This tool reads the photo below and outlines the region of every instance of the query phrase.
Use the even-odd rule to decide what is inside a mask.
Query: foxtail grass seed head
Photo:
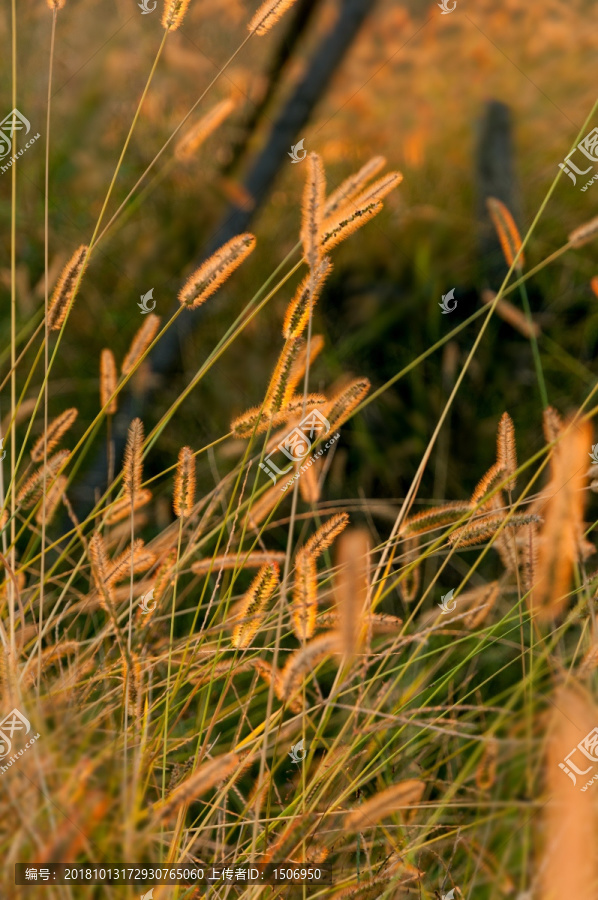
[[[41,466],[31,475],[20,489],[17,495],[17,504],[25,509],[33,507],[42,496],[43,491],[44,473],[45,468],[46,491],[48,490],[55,479],[59,470],[70,456],[70,451],[66,450],[61,450],[48,460],[46,466]]]
[[[187,280],[181,289],[178,296],[180,303],[192,308],[197,308],[216,292],[219,288],[252,252],[256,244],[256,238],[251,233],[244,233],[233,238],[225,244],[196,270]]]
[[[279,583],[279,568],[277,564],[270,563],[263,566],[256,576],[250,587],[240,602],[236,611],[236,616],[246,619],[244,623],[239,624],[234,628],[231,640],[233,647],[244,648],[248,646],[257,632],[263,620],[265,613],[265,606],[276,589]]]
[[[369,391],[371,386],[370,381],[366,378],[361,378],[353,381],[346,387],[333,397],[322,411],[323,415],[330,421],[330,431],[337,429],[348,419],[353,411],[365,397]]]
[[[140,418],[135,418],[131,423],[129,427],[123,467],[123,485],[125,496],[130,497],[138,494],[141,489],[142,479],[142,455],[144,435],[143,424]]]
[[[539,325],[534,321],[529,321],[523,312],[507,300],[499,298],[496,304],[495,309],[496,315],[509,324],[522,335],[527,338],[540,336],[541,331]],[[493,303],[497,293],[491,290],[486,289],[482,291],[482,298],[483,302],[489,305]]]
[[[507,472],[501,463],[494,463],[477,484],[471,497],[471,501],[472,506],[477,505],[480,501],[494,490],[507,476]]]
[[[383,176],[355,197],[352,206],[359,208],[373,202],[381,201],[399,185],[403,179],[403,175],[399,172],[390,172]]]
[[[144,506],[151,500],[152,496],[151,490],[144,488],[135,493],[132,504],[130,496],[126,495],[111,504],[110,511],[105,521],[109,525],[115,524],[131,515],[131,506],[134,512]]]
[[[335,601],[339,616],[339,631],[346,660],[351,660],[358,650],[365,633],[361,627],[367,612],[366,608],[369,586],[369,561],[370,543],[368,533],[362,529],[353,529],[344,533],[339,540],[336,558]]]
[[[286,557],[285,552],[275,551],[268,551],[264,552],[253,552],[245,555],[229,554],[215,556],[192,563],[191,569],[194,574],[203,575],[211,571],[217,572],[221,570],[228,570],[242,567],[243,569],[258,568],[266,564],[270,564],[275,563],[279,565],[283,564]]]
[[[134,336],[128,351],[122,364],[121,371],[122,375],[126,375],[131,372],[145,353],[156,335],[161,321],[160,317],[152,313],[148,314],[143,323]]]
[[[48,307],[48,330],[59,330],[63,323],[70,305],[75,295],[75,287],[83,268],[86,255],[89,248],[85,245],[81,245],[74,253],[65,266],[57,282]]]
[[[577,248],[582,246],[591,241],[598,233],[598,217],[593,219],[571,232],[568,237],[568,241],[572,246]]]
[[[346,527],[349,521],[349,514],[344,512],[335,514],[322,525],[307,542],[303,551],[317,558],[330,546],[336,538]]]
[[[509,516],[502,514],[496,514],[475,519],[470,523],[454,530],[448,537],[449,543],[456,544],[460,548],[481,543],[492,538],[503,524],[505,529],[517,529],[530,524],[539,523],[543,520],[536,514],[514,514]]]
[[[488,197],[485,203],[497,234],[506,263],[511,267],[522,245],[521,237],[513,218],[505,204],[493,197]],[[524,253],[520,253],[516,268],[520,269],[525,265]]]
[[[314,276],[321,259],[320,235],[322,224],[325,195],[325,178],[324,169],[321,157],[316,152],[308,154],[306,169],[307,173],[305,187],[303,192],[302,207],[301,241],[305,258]]]
[[[290,7],[294,4],[295,0],[265,0],[248,24],[248,31],[260,35],[266,34],[276,23]]]
[[[324,284],[332,269],[332,265],[329,257],[323,257],[314,273],[310,272],[302,281],[286,312],[283,327],[283,335],[286,339],[300,337],[308,324],[309,317],[317,300],[321,294]]]
[[[371,201],[359,207],[344,207],[324,222],[322,230],[321,246],[323,250],[327,252],[347,238],[379,213],[383,207],[382,201]]]
[[[497,437],[497,464],[503,468],[510,477],[506,485],[506,489],[512,491],[516,485],[516,478],[515,474],[517,467],[516,445],[514,425],[512,420],[508,413],[504,412],[499,423]]]
[[[301,550],[297,555],[293,597],[291,605],[291,621],[294,633],[298,640],[303,641],[309,640],[313,635],[315,630],[317,610],[317,574],[315,557],[311,554]]]
[[[44,458],[44,441],[46,444],[46,454],[50,454],[59,443],[63,436],[73,424],[79,414],[77,408],[69,408],[50,423],[47,430],[36,442],[31,451],[31,461],[38,462]]]
[[[298,414],[302,414],[305,407],[305,414],[313,409],[323,406],[327,401],[325,396],[321,394],[309,394],[304,397],[299,395],[290,398],[283,408],[273,414],[267,414],[262,407],[253,407],[231,422],[231,430],[235,437],[242,438],[249,437],[253,434],[258,435],[268,430],[269,427],[276,427],[288,421]]]
[[[91,565],[92,576],[102,605],[106,611],[110,611],[110,606],[113,602],[111,591],[107,576],[109,564],[104,542],[101,534],[96,531],[89,542],[88,549]]]
[[[110,400],[117,387],[117,374],[116,365],[113,352],[108,348],[104,348],[101,353],[100,364],[100,401],[101,407],[105,409],[106,414],[113,415],[117,410],[117,400],[116,396]]]
[[[189,5],[190,0],[165,0],[164,10],[161,23],[163,28],[169,31],[174,31],[180,26]]]
[[[66,476],[60,475],[50,486],[46,495],[45,511],[43,503],[39,508],[36,514],[36,522],[40,525],[45,521],[46,525],[51,523],[56,511],[65,491],[68,480]]]
[[[308,347],[306,342],[299,352],[291,368],[290,375],[290,380],[292,384],[297,385],[304,377],[307,365],[307,359]],[[313,334],[309,343],[309,362],[310,368],[315,360],[322,350],[325,342],[323,336],[319,334]]]
[[[160,806],[155,807],[156,820],[162,820],[176,813],[181,806],[190,802],[205,793],[217,784],[239,769],[240,757],[234,753],[229,753],[215,758],[202,764],[191,776],[177,786],[166,798],[165,802]]]
[[[393,785],[371,797],[347,815],[344,820],[344,829],[354,832],[372,828],[376,823],[403,808],[420,803],[425,787],[425,782],[414,779],[410,779]]]
[[[66,0],[47,0],[47,4],[49,8],[53,11],[57,11],[63,8],[65,4]]]
[[[455,501],[444,505],[431,508],[406,519],[400,529],[400,533],[412,536],[419,535],[456,522],[471,511],[472,507],[470,502]]]
[[[496,778],[496,771],[499,745],[495,738],[489,738],[485,745],[482,758],[476,769],[475,776],[476,786],[483,791],[488,791],[494,785]]]
[[[198,121],[194,127],[177,143],[174,153],[175,157],[183,162],[189,160],[211,134],[222,124],[235,108],[235,103],[231,98],[223,100],[219,103]]]
[[[546,442],[550,444],[557,440],[563,429],[563,422],[562,418],[558,412],[554,407],[548,406],[543,412],[543,432]]]
[[[304,679],[317,663],[326,657],[341,652],[340,637],[336,631],[331,631],[315,637],[303,648],[292,654],[288,659],[281,673],[280,687],[282,695],[286,701],[291,699],[301,687]]]
[[[288,338],[285,343],[281,352],[268,386],[264,403],[264,414],[268,417],[280,411],[286,404],[292,395],[295,386],[290,381],[290,375],[293,364],[304,345],[303,339],[298,338]]]
[[[173,504],[175,515],[181,518],[189,516],[193,508],[195,497],[196,480],[195,461],[193,453],[190,447],[186,446],[180,449],[175,478],[174,499]]]
[[[155,554],[147,549],[142,539],[136,539],[133,544],[132,551],[130,546],[126,549],[114,560],[106,567],[106,580],[111,586],[119,582],[130,577],[132,571],[134,575],[147,570],[155,563],[156,559]]]
[[[356,173],[345,180],[326,200],[324,208],[324,217],[328,219],[343,207],[349,206],[356,197],[365,190],[367,183],[386,165],[386,159],[382,156],[376,156],[371,159]]]

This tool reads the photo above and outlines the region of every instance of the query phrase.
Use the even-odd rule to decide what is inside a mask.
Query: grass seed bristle
[[[515,474],[517,467],[516,445],[514,425],[512,420],[508,413],[504,412],[499,423],[497,435],[497,463],[504,469],[506,474],[510,476],[509,480],[505,486],[506,490],[513,491],[516,485],[516,478]]]
[[[360,378],[355,380],[333,397],[322,411],[323,415],[330,421],[330,431],[337,429],[348,419],[353,411],[365,397],[371,388],[371,382],[366,378]]]
[[[158,331],[161,319],[160,317],[152,313],[144,317],[144,322],[138,330],[133,338],[128,351],[123,361],[121,368],[121,375],[127,375],[132,371],[143,356],[152,342]]]
[[[300,234],[304,255],[314,278],[321,260],[321,248],[320,241],[325,193],[325,175],[321,157],[315,152],[308,155],[306,163],[306,181],[302,201],[302,222]]]
[[[584,245],[594,239],[598,233],[598,217],[595,218],[572,231],[568,236],[569,243],[574,247],[578,248]]]
[[[235,617],[241,617],[248,620],[234,627],[231,642],[233,646],[239,648],[244,648],[248,646],[257,632],[263,620],[267,603],[279,584],[279,566],[273,562],[262,567],[236,609]]]
[[[117,410],[117,397],[115,396],[110,400],[116,389],[117,385],[117,372],[115,360],[112,350],[108,348],[104,348],[101,353],[100,364],[100,402],[101,408],[105,409],[106,414],[113,415]]]
[[[125,496],[130,498],[141,491],[142,477],[142,456],[144,435],[143,424],[140,418],[135,418],[129,426],[123,468],[123,486]]]
[[[294,4],[295,0],[265,0],[248,24],[247,28],[250,33],[255,33],[260,36],[266,34],[279,20],[290,7]]]
[[[251,233],[244,233],[233,238],[226,243],[197,269],[192,274],[184,284],[179,292],[178,297],[180,303],[192,308],[197,308],[216,292],[219,288],[252,252],[256,244],[256,239]]]
[[[360,831],[371,827],[384,818],[395,813],[399,809],[405,806],[410,806],[420,802],[425,788],[425,782],[415,779],[409,779],[393,785],[369,798],[358,807],[345,816],[343,827],[349,831]]]
[[[521,237],[510,212],[504,203],[493,197],[487,197],[486,205],[498,237],[507,265],[511,267],[522,245]],[[517,268],[520,269],[525,265],[524,254],[520,252],[517,262]]]
[[[306,543],[303,549],[304,552],[311,555],[316,559],[329,547],[340,533],[345,529],[349,522],[349,513],[337,513],[325,522]]]
[[[298,640],[303,641],[309,640],[313,635],[315,629],[317,609],[317,577],[316,562],[313,555],[303,550],[298,553],[296,559],[296,566],[293,595],[291,606],[291,621],[294,633]]]
[[[46,444],[46,453],[50,454],[59,443],[64,434],[68,431],[78,416],[78,409],[73,407],[66,410],[52,421],[49,425],[46,431],[36,442],[31,451],[31,461],[38,462],[44,458],[44,441]]]
[[[189,5],[190,0],[165,0],[165,4],[161,23],[163,28],[169,31],[174,31],[180,26]]]
[[[210,135],[222,124],[235,108],[235,102],[229,98],[220,102],[201,118],[177,144],[174,153],[175,157],[180,160],[189,160]]]
[[[339,186],[326,200],[324,207],[324,219],[329,219],[341,208],[348,206],[365,188],[367,184],[386,164],[386,159],[382,156],[375,156],[366,163],[358,172],[344,180]]]
[[[48,314],[47,318],[49,330],[57,330],[61,328],[75,295],[75,286],[83,268],[84,262],[88,249],[88,245],[80,245],[66,264],[57,282],[48,307]]]
[[[285,316],[282,335],[287,339],[300,337],[308,323],[310,314],[322,291],[326,279],[333,268],[329,257],[324,257],[313,274],[310,272],[301,282],[294,297],[289,304]]]
[[[195,498],[196,481],[195,462],[193,452],[190,447],[186,446],[180,449],[175,479],[173,506],[175,515],[181,518],[189,516],[193,509]]]

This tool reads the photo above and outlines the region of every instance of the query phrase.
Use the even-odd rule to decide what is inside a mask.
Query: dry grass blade
[[[590,779],[594,771],[589,759],[576,747],[597,726],[598,712],[588,694],[576,687],[562,687],[555,693],[550,724],[546,761],[546,791],[549,799],[544,812],[543,832],[544,838],[544,857],[541,862],[542,900],[561,900],[564,896],[578,900],[593,900],[598,894],[598,858],[590,849],[598,838],[598,823],[595,799],[591,793],[582,791],[585,775],[575,774],[573,779],[567,776],[567,768],[586,769]]]
[[[325,203],[324,214],[325,219],[329,218],[342,208],[350,205],[354,200],[365,188],[367,184],[386,164],[386,159],[382,156],[376,156],[371,159],[356,173],[343,181],[335,191],[330,194]]]
[[[334,429],[339,428],[350,416],[353,411],[365,397],[369,391],[371,387],[370,381],[366,378],[361,378],[355,380],[333,397],[322,411],[324,416],[330,421],[330,429],[328,433]]]
[[[306,182],[303,194],[302,205],[302,222],[300,235],[303,248],[304,256],[314,276],[319,266],[321,258],[320,236],[325,196],[325,177],[323,165],[321,158],[317,153],[310,153],[307,158],[306,165]]]
[[[46,443],[46,450],[47,454],[51,453],[59,443],[63,436],[70,428],[78,416],[78,409],[73,407],[66,410],[49,424],[47,431],[37,440],[31,451],[31,458],[34,462],[38,462],[42,460],[44,456],[44,443]]]
[[[195,497],[196,480],[195,463],[193,452],[190,447],[186,446],[179,451],[178,463],[176,471],[173,506],[175,515],[179,517],[184,517],[189,516],[193,508]]]
[[[260,35],[266,34],[295,2],[295,0],[265,0],[248,24],[248,31]]]
[[[248,646],[257,632],[264,618],[266,605],[279,584],[279,566],[274,563],[268,563],[261,568],[251,585],[239,603],[235,612],[235,618],[241,617],[246,620],[234,628],[231,640],[233,647],[244,648]]]
[[[515,474],[517,467],[515,432],[513,423],[511,417],[505,412],[502,416],[499,423],[497,437],[497,464],[503,468],[510,478],[506,485],[506,489],[510,491],[514,490],[516,483],[516,479]]]
[[[114,393],[117,386],[117,374],[116,365],[113,352],[108,348],[104,348],[101,353],[100,366],[100,406],[105,409],[106,414],[114,414],[117,410],[117,400],[116,395],[110,402],[110,398]]]
[[[192,801],[206,792],[238,769],[241,761],[239,756],[233,752],[217,757],[203,764],[188,778],[180,784],[167,797],[163,804],[154,808],[157,820],[159,821],[175,813],[184,804]]]
[[[145,318],[143,323],[135,335],[122,364],[121,372],[124,376],[130,373],[144,354],[156,335],[161,321],[160,317],[150,312]]]
[[[495,228],[507,265],[511,267],[522,245],[521,237],[511,214],[505,204],[493,197],[487,197],[486,202],[487,208]],[[520,253],[517,263],[517,268],[522,268],[525,263],[524,254]]]
[[[179,27],[188,8],[190,0],[165,0],[165,4],[161,23],[163,28],[169,31],[174,31]]]
[[[459,595],[459,608],[471,608],[475,610],[468,614],[463,621],[466,628],[474,629],[478,627],[486,618],[493,608],[500,594],[500,585],[498,581],[485,584]]]
[[[360,831],[372,826],[382,819],[393,814],[399,809],[420,803],[425,787],[425,783],[415,779],[409,779],[394,785],[368,799],[358,808],[351,811],[344,819],[344,828],[351,831]]]
[[[175,157],[180,160],[188,160],[214,131],[222,124],[235,108],[235,102],[229,98],[220,102],[196,123],[194,127],[177,143],[174,153]]]
[[[524,313],[507,300],[500,297],[496,304],[495,310],[497,315],[504,321],[508,323],[526,338],[537,337],[540,335],[540,326],[534,321],[529,321]],[[494,301],[496,296],[496,292],[487,289],[482,291],[482,301],[490,306]]]
[[[129,425],[123,468],[123,483],[124,493],[129,499],[137,494],[141,491],[142,477],[142,455],[144,435],[142,419],[136,418]]]
[[[368,532],[360,529],[352,529],[341,536],[338,545],[336,560],[336,572],[334,592],[336,607],[339,613],[339,632],[346,661],[350,661],[358,650],[364,634],[360,626],[367,614],[366,605],[369,587],[369,560],[370,544]]]
[[[475,776],[476,786],[481,790],[487,791],[494,785],[496,778],[496,771],[498,752],[499,747],[498,742],[495,738],[489,738],[485,744],[482,758],[476,769]]]
[[[187,280],[179,292],[178,298],[180,303],[192,308],[197,308],[216,292],[219,288],[252,252],[256,244],[256,238],[251,233],[244,233],[231,239],[197,269]]]
[[[308,323],[309,317],[317,300],[321,294],[325,281],[333,268],[329,257],[324,257],[312,275],[311,271],[302,281],[294,297],[289,304],[285,316],[283,327],[283,335],[286,339],[300,337]]]
[[[293,596],[291,607],[291,621],[294,632],[298,640],[303,641],[309,640],[313,635],[315,630],[317,609],[317,577],[316,562],[313,555],[304,550],[297,553]]]
[[[568,239],[569,243],[574,247],[581,247],[593,239],[598,233],[598,217],[595,218],[574,230],[569,234]]]
[[[75,295],[75,286],[83,267],[86,254],[89,248],[85,245],[81,245],[74,253],[65,266],[57,282],[48,307],[48,327],[51,331],[60,329]]]
[[[550,496],[543,510],[544,524],[538,539],[538,578],[533,588],[531,597],[533,608],[541,620],[550,620],[557,616],[565,605],[575,563],[578,559],[582,533],[585,492],[585,476],[592,437],[591,425],[587,422],[571,425],[554,448],[552,478],[547,490]]]

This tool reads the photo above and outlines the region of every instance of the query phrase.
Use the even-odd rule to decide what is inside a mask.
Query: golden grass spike
[[[496,198],[489,196],[486,200],[486,205],[498,237],[507,265],[511,267],[521,247],[522,243],[519,232],[512,216],[506,205]],[[516,268],[520,269],[525,265],[524,254],[520,253]]]
[[[591,763],[576,747],[594,728],[598,720],[598,712],[590,696],[576,686],[558,688],[553,701],[545,766],[545,793],[548,802],[543,808],[543,836],[544,858],[539,861],[541,877],[538,896],[546,900],[557,900],[562,897],[578,900],[594,900],[598,894],[598,857],[587,849],[593,847],[598,839],[598,825],[594,786],[585,791],[585,786],[595,772]],[[574,767],[591,770],[585,776],[572,771]]]
[[[135,418],[129,426],[123,468],[123,487],[125,496],[130,498],[141,490],[142,478],[142,456],[144,436],[143,424],[140,418]]]
[[[106,519],[106,523],[110,525],[114,524],[122,520],[131,514],[131,506],[135,511],[147,504],[152,499],[152,494],[149,489],[145,488],[135,493],[132,505],[130,496],[126,495],[111,504],[109,513]]]
[[[543,411],[543,431],[546,442],[551,443],[557,440],[563,429],[563,422],[561,416],[554,407],[550,406]]]
[[[352,412],[359,404],[367,394],[371,387],[370,381],[366,378],[358,378],[353,381],[332,398],[322,411],[323,415],[330,421],[330,428],[328,433],[334,429],[338,429],[350,416]]]
[[[192,511],[195,499],[196,480],[195,463],[193,452],[190,447],[186,446],[180,449],[175,478],[175,482],[173,506],[175,515],[182,518],[189,516]]]
[[[197,308],[216,292],[219,288],[252,252],[256,245],[256,239],[251,233],[244,233],[233,238],[226,243],[197,269],[192,274],[183,285],[178,295],[180,303],[192,308]]]
[[[277,551],[266,551],[264,552],[254,552],[247,554],[227,554],[205,559],[192,563],[191,568],[192,572],[197,575],[207,574],[211,570],[216,573],[220,570],[258,568],[264,565],[273,563],[280,564],[284,563],[286,556],[285,552]]]
[[[154,807],[157,821],[162,820],[177,812],[182,805],[190,802],[205,793],[238,769],[240,764],[240,757],[233,752],[215,757],[209,761],[204,763],[188,778],[177,786],[166,798],[165,802],[161,805]]]
[[[542,521],[541,517],[533,514],[514,514],[508,517],[504,514],[494,514],[475,519],[470,523],[454,530],[448,537],[449,543],[456,544],[460,548],[481,543],[493,537],[503,522],[505,522],[505,529],[514,529],[533,523],[537,523]]]
[[[54,10],[58,11],[64,7],[66,0],[47,0],[47,4],[50,9],[54,11]]]
[[[72,425],[78,416],[78,412],[77,408],[69,408],[53,420],[48,426],[47,430],[36,442],[31,451],[31,459],[35,462],[43,461],[44,453],[44,438],[46,439],[47,447],[47,454],[50,454],[59,443],[61,439],[66,432]]]
[[[265,615],[265,607],[279,583],[279,566],[273,562],[262,566],[251,585],[239,603],[235,612],[235,618],[242,617],[247,620],[234,628],[231,640],[233,647],[244,648],[248,646],[257,632]]]
[[[218,103],[192,127],[188,133],[177,143],[174,153],[175,157],[180,160],[189,160],[197,150],[214,131],[222,124],[235,108],[236,102],[229,98]]]
[[[248,24],[248,31],[261,36],[267,33],[293,4],[296,0],[265,0],[255,14]]]
[[[317,608],[317,574],[315,556],[303,550],[297,554],[293,596],[291,607],[291,621],[294,633],[298,640],[303,641],[309,640],[313,635],[315,628]]]
[[[496,315],[509,324],[525,337],[529,339],[531,337],[538,337],[541,332],[539,325],[533,320],[530,322],[522,311],[507,300],[499,297],[495,309]],[[484,303],[489,305],[493,303],[497,292],[486,289],[482,291],[482,299]]]
[[[502,464],[497,462],[493,464],[480,480],[476,486],[470,500],[472,506],[477,504],[499,484],[507,477],[507,471]]]
[[[582,246],[591,241],[598,233],[598,217],[596,217],[583,225],[577,228],[568,235],[569,242],[572,246],[577,248]]]
[[[321,248],[320,243],[323,209],[325,197],[325,178],[324,169],[321,157],[317,153],[313,152],[307,156],[306,173],[306,181],[302,201],[302,222],[300,235],[303,248],[304,256],[314,276],[321,260]]]
[[[512,420],[508,413],[504,412],[499,423],[497,435],[497,463],[503,468],[510,478],[505,486],[506,490],[513,491],[516,485],[516,478],[515,474],[517,467],[516,445],[514,425]]]
[[[165,0],[165,4],[161,23],[163,28],[169,31],[174,31],[179,27],[188,8],[190,0]]]
[[[592,290],[596,297],[598,297],[598,276],[594,276],[591,280],[590,285]]]
[[[470,502],[456,501],[444,505],[431,508],[406,519],[400,529],[400,533],[411,536],[419,535],[444,526],[452,524],[462,518],[464,514],[471,511],[472,507]]]
[[[580,422],[570,426],[553,449],[552,464],[552,478],[547,490],[550,496],[543,509],[544,523],[539,536],[538,569],[539,577],[534,586],[531,597],[533,609],[542,621],[554,619],[562,610],[566,602],[575,563],[578,559],[583,526],[583,513],[585,497],[587,460],[592,440],[592,430],[589,422]]]
[[[106,569],[106,582],[112,586],[125,579],[129,578],[131,573],[131,567],[134,574],[147,570],[155,563],[156,559],[155,554],[147,549],[142,539],[136,539],[133,544],[132,552],[130,546],[125,549]]]
[[[366,604],[369,590],[369,564],[370,542],[368,532],[362,529],[352,529],[341,536],[338,545],[336,560],[336,570],[334,592],[336,607],[339,612],[339,631],[343,650],[347,662],[351,660],[360,648],[362,640],[365,636],[365,629],[361,626],[368,612]]]
[[[302,551],[311,555],[316,559],[332,544],[335,539],[346,527],[349,521],[349,514],[344,512],[335,514],[322,525],[307,542]]]
[[[268,386],[264,403],[264,412],[267,417],[280,411],[291,397],[294,386],[289,386],[289,377],[292,365],[304,343],[301,338],[289,338],[285,343],[281,352]]]
[[[355,197],[351,205],[356,208],[363,207],[373,202],[377,202],[381,201],[403,181],[403,175],[399,172],[390,172],[383,176]]]
[[[49,524],[52,520],[65,491],[68,480],[66,476],[60,475],[50,486],[46,493],[45,514],[43,503],[39,508],[36,514],[36,522],[41,525],[45,519],[46,524]]]
[[[89,248],[85,245],[81,245],[73,254],[63,269],[53,292],[48,309],[48,330],[60,330],[75,294],[75,285],[82,270],[86,254]]]
[[[327,401],[325,396],[321,394],[308,394],[305,398],[301,396],[291,397],[283,409],[271,416],[266,414],[261,407],[253,407],[232,421],[231,430],[235,437],[242,438],[251,436],[255,431],[256,435],[266,432],[270,426],[275,427],[292,419],[298,413],[302,413],[304,401],[306,413],[315,408],[323,406]]]
[[[341,652],[340,638],[337,632],[328,632],[314,638],[303,648],[292,654],[288,659],[281,673],[281,679],[280,683],[281,693],[285,700],[289,701],[301,686],[304,677],[313,667],[317,663],[327,656]]]
[[[108,348],[104,348],[101,353],[100,366],[100,404],[102,408],[106,407],[105,414],[114,414],[117,410],[117,400],[116,396],[109,402],[110,398],[116,389],[117,385],[117,374],[116,365],[113,352]]]
[[[294,297],[287,308],[282,331],[283,335],[286,339],[300,337],[307,325],[314,306],[322,291],[326,279],[333,268],[329,257],[324,257],[312,275],[311,271],[301,282]]]
[[[499,745],[497,739],[490,737],[485,744],[482,758],[475,771],[475,779],[476,785],[480,790],[487,791],[494,785],[496,778],[496,770]]]
[[[371,797],[355,809],[346,815],[343,824],[343,828],[350,831],[361,831],[373,826],[382,819],[393,814],[399,809],[406,806],[420,803],[425,787],[425,782],[415,779],[410,779],[395,784]]]
[[[108,560],[106,551],[104,541],[100,533],[96,532],[89,541],[88,550],[91,563],[92,574],[96,589],[99,595],[101,604],[107,612],[110,610],[106,601],[106,595],[112,602],[111,588],[108,581]]]
[[[372,202],[359,207],[342,208],[334,215],[324,222],[321,243],[322,250],[327,252],[338,245],[379,213],[383,207],[382,201]]]
[[[297,385],[304,376],[306,370],[307,360],[307,341],[305,345],[301,350],[292,366],[289,379],[292,384]],[[323,348],[324,344],[324,340],[323,336],[319,334],[314,334],[311,338],[309,349],[309,363],[310,367]]]
[[[302,477],[298,480],[299,488],[302,499],[309,504],[315,504],[319,501],[321,492],[320,485],[320,477],[322,469],[323,460],[318,459],[302,473]]]
[[[325,202],[324,211],[324,216],[327,220],[341,208],[350,205],[356,196],[362,192],[367,184],[386,164],[386,159],[382,156],[374,156],[353,175],[344,180],[336,190],[332,192]]]
[[[29,477],[17,494],[17,504],[26,509],[31,508],[41,498],[43,490],[44,466],[42,465]],[[45,467],[46,475],[46,490],[49,490],[52,483],[55,479],[58,471],[64,463],[70,456],[70,451],[66,450],[61,450],[48,459]]]
[[[130,373],[144,354],[158,332],[161,318],[153,313],[151,313],[145,317],[143,323],[134,336],[127,353],[122,363],[121,370],[122,375],[126,375]]]

